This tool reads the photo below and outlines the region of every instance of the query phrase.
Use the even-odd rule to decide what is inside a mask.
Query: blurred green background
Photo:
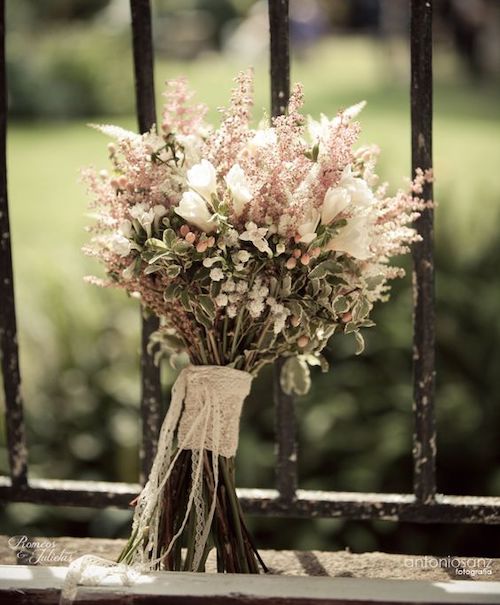
[[[86,238],[86,197],[77,173],[82,166],[106,167],[106,138],[85,126],[89,122],[110,122],[135,128],[129,5],[125,0],[8,0],[9,152],[9,191],[22,371],[32,477],[137,482],[140,427],[138,365],[139,309],[121,293],[83,284],[83,276],[100,270],[79,251]],[[440,493],[500,496],[500,319],[500,263],[500,15],[498,2],[485,0],[468,3],[436,0],[435,51],[435,133],[436,212],[438,489]],[[411,293],[409,276],[395,285],[391,301],[374,312],[378,327],[366,333],[367,352],[356,358],[349,337],[334,339],[328,352],[333,370],[327,375],[315,374],[311,394],[298,401],[301,488],[409,493],[412,484]],[[292,1],[292,80],[304,82],[307,113],[333,115],[339,109],[364,99],[369,102],[361,117],[363,142],[376,142],[383,148],[379,173],[397,187],[410,167],[408,19],[404,4],[390,0]],[[158,106],[164,80],[186,74],[199,98],[211,107],[211,119],[218,120],[217,108],[227,102],[234,74],[252,64],[256,69],[256,120],[269,105],[266,4],[249,0],[159,0],[153,2]],[[411,553],[500,556],[500,529],[495,527],[397,524],[386,522],[361,523],[338,520],[250,519],[260,547],[371,550]],[[129,511],[76,509],[10,504],[0,514],[0,534],[126,536],[130,517]],[[272,488],[274,471],[273,408],[270,398],[270,372],[263,372],[244,411],[238,460],[239,485]],[[8,473],[4,434],[1,430],[0,473]],[[165,402],[174,376],[165,368]]]

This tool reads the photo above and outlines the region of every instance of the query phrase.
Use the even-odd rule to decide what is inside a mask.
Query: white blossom
[[[234,305],[229,305],[226,312],[228,317],[230,318],[234,318],[237,314],[237,307]]]
[[[339,233],[327,243],[326,250],[345,252],[358,259],[365,260],[371,256],[370,245],[369,230],[370,222],[367,216],[362,215],[350,219],[344,227],[340,229]]]
[[[264,309],[264,304],[263,300],[259,299],[255,299],[257,300],[251,300],[249,301],[247,306],[249,313],[252,318],[257,319],[262,313]]]
[[[180,201],[179,205],[175,208],[175,212],[189,223],[197,227],[201,230],[207,233],[213,232],[217,229],[217,225],[215,221],[210,219],[213,217],[208,208],[205,200],[197,193],[190,191],[184,193]]]
[[[212,268],[210,272],[210,276],[211,280],[216,281],[220,281],[224,279],[224,275],[223,270],[218,267],[214,267],[216,268]]]
[[[196,192],[207,200],[210,200],[212,195],[216,193],[217,182],[216,181],[216,172],[214,167],[207,159],[202,159],[200,163],[193,166],[186,173],[188,185]]]
[[[250,260],[251,256],[249,252],[245,250],[241,250],[237,252],[235,256],[236,256],[237,260],[244,264]]]
[[[373,193],[365,180],[361,178],[352,176],[351,166],[349,165],[344,170],[338,186],[346,189],[350,198],[350,203],[357,207],[363,208],[371,205],[374,199]]]
[[[155,218],[155,212],[153,208],[147,209],[144,203],[140,203],[133,206],[129,209],[129,213],[132,219],[136,220],[139,224],[146,232],[148,237],[151,237],[152,233],[151,226]]]
[[[228,298],[227,294],[223,293],[219,293],[215,298],[215,302],[217,306],[221,307],[225,307],[228,303]]]
[[[236,284],[235,283],[232,279],[228,279],[223,285],[222,283],[222,291],[227,293],[234,292],[236,288]]]
[[[116,232],[106,237],[105,242],[107,248],[116,254],[122,257],[127,257],[131,250],[131,242],[119,232]]]
[[[267,234],[268,228],[266,227],[258,227],[254,222],[248,222],[246,225],[246,231],[240,234],[239,238],[244,241],[248,241],[252,242],[257,249],[261,252],[266,253],[271,257],[272,255],[272,251],[265,236]]]
[[[234,164],[224,178],[229,190],[231,193],[233,201],[233,210],[238,217],[252,198],[252,193],[250,190],[249,185],[244,172],[239,164]]]
[[[327,225],[331,223],[335,217],[345,209],[350,204],[350,196],[348,190],[342,187],[336,187],[327,189],[321,210],[321,223]]]
[[[320,220],[320,216],[319,212],[315,209],[311,209],[304,219],[304,220],[297,230],[300,236],[300,242],[308,244],[312,242],[316,237],[316,230]]]

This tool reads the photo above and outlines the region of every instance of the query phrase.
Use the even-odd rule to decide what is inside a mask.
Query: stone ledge
[[[411,556],[376,552],[355,554],[344,551],[331,552],[313,551],[277,551],[270,550],[260,552],[273,575],[288,576],[324,576],[334,578],[345,578],[436,581],[460,580],[483,581],[500,581],[500,559],[488,559],[457,557],[453,558],[422,556]],[[67,566],[71,561],[85,554],[93,554],[115,561],[126,540],[63,537],[55,538],[30,538],[40,545],[44,542],[50,543],[50,548],[21,549],[17,551],[9,545],[9,536],[0,536],[0,564],[6,565],[25,564],[31,562],[41,566]],[[209,558],[206,571],[215,572],[214,558]]]
[[[256,576],[233,574],[218,574],[171,572],[153,572],[136,578],[132,584],[126,587],[121,584],[117,575],[108,575],[100,586],[80,587],[71,596],[70,602],[79,605],[93,605],[97,602],[116,605],[410,605],[500,605],[500,582],[436,581],[314,577]],[[61,591],[66,575],[66,567],[57,567],[0,565],[0,604],[23,605],[38,603],[45,605],[58,605]]]

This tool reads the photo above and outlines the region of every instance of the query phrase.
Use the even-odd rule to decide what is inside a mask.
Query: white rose
[[[130,216],[138,222],[146,232],[148,237],[151,237],[152,233],[151,226],[155,217],[155,212],[151,207],[148,211],[143,203],[139,203],[129,209]]]
[[[351,200],[347,189],[339,187],[329,188],[326,193],[324,199],[321,211],[321,222],[326,225],[330,224],[336,216],[346,208]]]
[[[371,256],[369,231],[370,223],[368,217],[364,216],[359,216],[349,220],[348,222],[328,244],[326,247],[327,250],[343,252],[347,253],[355,258],[362,260],[366,260]]]
[[[344,170],[339,185],[341,187],[347,189],[352,203],[357,206],[365,207],[369,205],[373,202],[373,193],[364,179],[352,176],[351,167],[347,166]]]
[[[132,226],[131,222],[127,219],[126,219],[121,222],[119,227],[119,231],[121,235],[127,238],[130,237],[132,230]]]
[[[131,244],[129,240],[120,233],[115,233],[110,235],[107,241],[108,248],[113,252],[117,254],[122,257],[127,257],[131,250]]]
[[[239,164],[234,164],[224,178],[229,190],[230,190],[233,200],[233,208],[236,215],[239,216],[242,212],[245,206],[252,198],[252,194],[249,188],[245,174]]]
[[[215,222],[210,220],[212,216],[208,208],[205,200],[197,193],[189,191],[184,193],[180,201],[179,205],[175,208],[175,212],[189,223],[197,227],[204,232],[208,233],[216,230],[217,226]]]
[[[316,237],[316,229],[319,223],[320,217],[319,213],[316,209],[312,209],[305,218],[304,222],[299,226],[297,230],[300,236],[300,242],[307,244],[311,243]]]
[[[212,194],[215,194],[217,185],[216,180],[216,172],[214,167],[210,162],[203,158],[200,163],[193,166],[187,171],[187,181],[189,186],[206,199],[210,200]]]

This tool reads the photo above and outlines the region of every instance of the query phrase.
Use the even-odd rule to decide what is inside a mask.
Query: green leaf
[[[215,305],[210,296],[206,295],[201,295],[198,297],[198,301],[205,314],[211,319],[215,319],[216,309]]]
[[[357,323],[364,319],[369,313],[371,309],[371,306],[367,299],[363,297],[360,297],[353,307],[352,312],[353,321]]]
[[[181,303],[183,306],[187,311],[191,311],[191,302],[189,294],[187,289],[184,288],[180,293],[180,299]]]
[[[317,279],[310,279],[309,283],[311,292],[314,297],[315,297],[319,294],[321,287],[320,279],[315,278]]]
[[[303,357],[294,356],[287,359],[283,365],[281,370],[280,381],[281,387],[286,394],[290,395],[295,394],[300,395],[304,395],[309,391],[311,384],[310,373],[308,365]]]
[[[355,354],[358,355],[362,353],[364,351],[365,347],[365,343],[364,339],[362,335],[359,331],[355,331],[354,333],[356,344]]]
[[[158,271],[162,268],[157,265],[148,265],[144,270],[144,275],[148,275]]]
[[[164,244],[170,248],[173,244],[177,236],[174,230],[169,228],[163,232],[163,240]]]
[[[188,353],[185,351],[181,352],[172,354],[169,359],[169,363],[173,369],[179,371],[186,367],[190,364],[190,359]]]
[[[359,327],[357,325],[355,322],[348,322],[347,324],[346,322],[344,329],[344,333],[347,334],[357,331]]]
[[[316,279],[316,278],[321,279],[329,275],[334,274],[340,272],[342,268],[336,261],[330,259],[321,262],[314,267],[309,273],[309,280]]]
[[[181,291],[181,287],[179,284],[175,283],[170,283],[165,289],[163,294],[164,300],[166,300],[167,301],[178,297]]]
[[[167,246],[165,245],[164,241],[161,240],[156,238],[150,238],[146,240],[145,245],[148,248],[157,251],[164,251],[168,250]]]
[[[181,271],[181,267],[178,265],[173,264],[169,264],[166,269],[166,275],[170,278],[175,278],[179,275]]]
[[[173,245],[172,247],[172,251],[177,254],[181,255],[184,254],[192,249],[193,249],[193,245],[189,243],[182,239],[178,239]]]
[[[298,301],[293,300],[288,303],[287,304],[288,309],[291,311],[292,315],[296,316],[299,320],[302,320],[303,314],[303,308]]]
[[[202,310],[199,306],[195,306],[194,309],[194,313],[196,321],[207,329],[209,330],[213,328],[213,323]]]
[[[308,364],[310,366],[317,366],[321,367],[322,372],[327,372],[329,369],[329,364],[325,357],[320,354],[307,354],[302,356]]]
[[[343,296],[339,296],[334,299],[332,306],[334,312],[339,315],[345,313],[349,310],[350,304],[351,304],[349,299]]]
[[[173,334],[163,333],[161,336],[161,344],[163,348],[170,352],[177,352],[182,351],[186,348],[183,339]]]

